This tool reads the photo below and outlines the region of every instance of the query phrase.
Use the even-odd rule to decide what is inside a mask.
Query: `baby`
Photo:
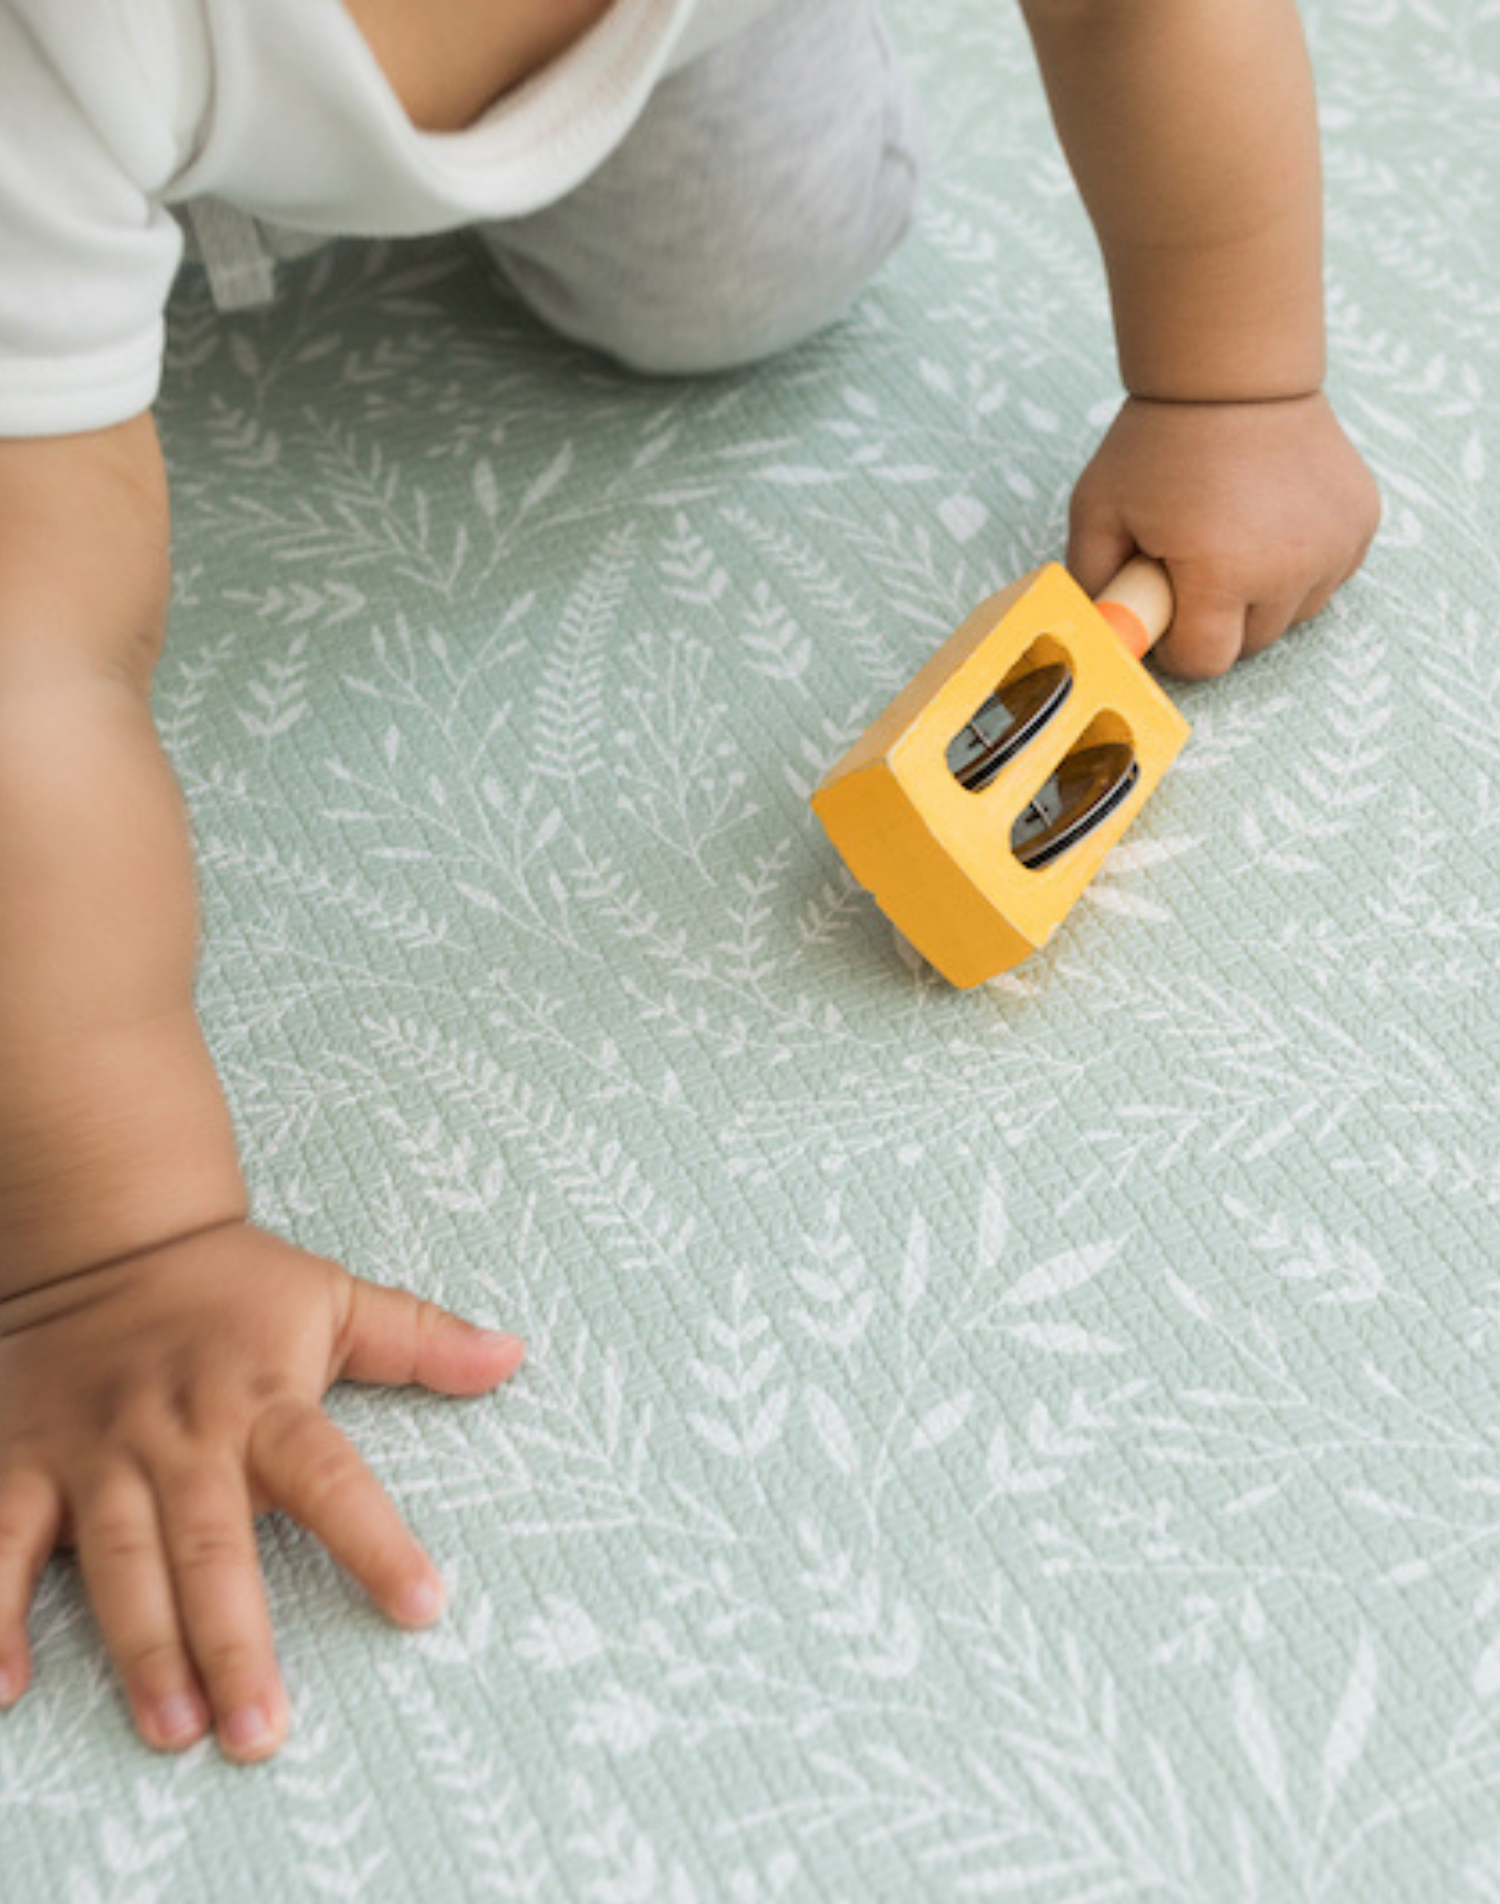
[[[268,296],[277,258],[320,234],[408,234],[476,224],[519,295],[556,329],[649,374],[718,369],[771,354],[838,317],[906,228],[919,174],[916,112],[871,0],[0,0],[0,1708],[21,1698],[29,1679],[27,1612],[43,1562],[69,1543],[143,1740],[176,1749],[214,1729],[225,1754],[246,1761],[273,1754],[288,1728],[252,1526],[256,1512],[279,1507],[312,1531],[394,1621],[420,1627],[442,1610],[438,1572],[321,1402],[338,1379],[479,1395],[517,1369],[522,1345],[309,1254],[252,1226],[224,1096],[193,1010],[198,911],[186,816],[148,705],[169,599],[168,492],[151,412],[160,374],[163,309],[189,227],[221,303]],[[1325,402],[1319,166],[1312,81],[1294,0],[1021,0],[1064,145],[1103,248],[1127,400],[1074,492],[1068,560],[1094,590],[1137,548],[1167,562],[1179,610],[1160,659],[1183,676],[1214,676],[1318,611],[1361,561],[1379,516],[1374,484]]]

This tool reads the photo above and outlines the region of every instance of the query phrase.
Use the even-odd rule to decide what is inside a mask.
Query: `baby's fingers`
[[[188,1650],[204,1685],[224,1753],[237,1761],[255,1761],[271,1755],[284,1739],[288,1721],[286,1701],[275,1659],[274,1641],[253,1528],[252,1504],[242,1470],[236,1464],[206,1465],[200,1462],[167,1474],[158,1481],[160,1510],[177,1601]]]
[[[145,1473],[124,1462],[107,1467],[74,1502],[75,1543],[86,1590],[106,1646],[116,1665],[142,1739],[160,1748],[179,1748],[201,1735],[207,1720],[203,1699],[184,1645],[155,1500]]]
[[[40,1571],[58,1538],[63,1508],[55,1487],[39,1471],[17,1470],[7,1474],[0,1484],[0,1711],[9,1707],[24,1691],[30,1678],[30,1657],[26,1620]]]
[[[1171,569],[1176,602],[1171,627],[1154,652],[1156,661],[1169,673],[1182,679],[1209,679],[1223,674],[1234,664],[1245,647],[1249,604],[1233,589],[1207,588],[1179,569]]]
[[[252,1433],[250,1455],[253,1475],[265,1499],[307,1528],[389,1617],[406,1626],[427,1626],[441,1614],[444,1596],[440,1577],[390,1499],[346,1436],[315,1406],[286,1401],[267,1411]]]
[[[450,1395],[477,1395],[488,1391],[515,1372],[525,1354],[519,1338],[483,1329],[410,1292],[352,1279],[341,1374],[348,1380],[381,1385],[417,1384]]]

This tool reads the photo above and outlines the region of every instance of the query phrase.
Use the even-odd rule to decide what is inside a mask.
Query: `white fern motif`
[[[1324,616],[1219,684],[1175,686],[1194,742],[1043,956],[961,996],[893,937],[806,812],[816,780],[981,598],[1066,548],[1069,488],[1117,408],[1105,283],[1017,10],[954,0],[938,33],[912,0],[886,8],[925,94],[934,162],[915,232],[846,321],[779,362],[707,380],[637,379],[544,332],[468,236],[332,246],[284,270],[279,306],[222,320],[185,278],[158,417],[174,474],[175,620],[155,706],[194,818],[209,934],[199,998],[240,1129],[258,1217],[359,1270],[525,1334],[527,1365],[495,1394],[466,1400],[341,1388],[329,1400],[450,1579],[452,1611],[420,1636],[365,1616],[311,1540],[272,1520],[261,1542],[297,1729],[270,1769],[143,1754],[66,1555],[44,1569],[32,1615],[33,1688],[0,1722],[0,1899],[506,1898],[589,1904],[923,1904],[990,1896],[1031,1904],[1377,1904],[1500,1898],[1500,1028],[1500,697],[1494,0],[1307,0],[1326,156],[1331,391],[1382,485],[1386,520],[1369,564]]]

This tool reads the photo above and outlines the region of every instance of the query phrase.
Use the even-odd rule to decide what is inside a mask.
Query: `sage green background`
[[[1316,625],[1221,683],[1180,692],[1192,747],[1045,957],[972,995],[935,983],[846,880],[805,806],[817,774],[984,593],[1062,548],[1067,492],[1117,400],[1100,273],[1010,6],[893,7],[932,119],[934,176],[918,231],[842,328],[774,367],[701,385],[637,382],[546,336],[506,300],[469,239],[332,251],[291,269],[274,312],[222,321],[184,277],[161,416],[176,483],[178,591],[159,714],[194,810],[210,928],[202,995],[264,1220],[358,1268],[526,1333],[531,1362],[508,1391],[470,1404],[342,1390],[332,1402],[431,1545],[454,1588],[452,1616],[420,1639],[388,1630],[305,1536],[271,1521],[262,1541],[296,1731],[269,1767],[155,1758],[135,1743],[69,1564],[52,1565],[35,1612],[35,1690],[0,1726],[0,1893],[9,1904],[272,1898],[655,1900],[1409,1900],[1500,1899],[1500,521],[1495,386],[1500,323],[1500,8],[1491,0],[1318,0],[1307,7],[1326,121],[1335,394],[1385,489],[1388,525],[1365,573]]]

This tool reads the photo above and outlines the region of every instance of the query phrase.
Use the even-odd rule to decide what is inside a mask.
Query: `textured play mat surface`
[[[0,1895],[6,1903],[353,1897],[759,1904],[761,1900],[1500,1900],[1500,431],[1500,12],[1490,0],[1320,0],[1307,8],[1326,120],[1334,394],[1386,490],[1387,529],[1364,575],[1316,625],[1221,683],[1174,693],[1195,727],[1190,748],[1067,926],[1032,965],[967,995],[934,980],[847,879],[805,805],[817,776],[982,595],[1062,549],[1067,492],[1116,396],[1099,267],[1051,135],[1018,14],[988,0],[892,9],[928,104],[935,170],[918,231],[840,330],[765,370],[695,385],[636,381],[547,336],[509,302],[471,240],[334,250],[291,267],[271,313],[218,319],[196,273],[181,282],[162,420],[175,478],[179,591],[158,713],[194,810],[209,926],[202,1001],[239,1121],[260,1217],[306,1244],[527,1336],[528,1368],[496,1397],[465,1404],[342,1389],[332,1399],[450,1579],[451,1616],[423,1638],[389,1630],[296,1529],[268,1521],[262,1545],[296,1724],[277,1761],[236,1771],[206,1745],[171,1761],[135,1743],[69,1562],[44,1578],[34,1691],[0,1726]]]

